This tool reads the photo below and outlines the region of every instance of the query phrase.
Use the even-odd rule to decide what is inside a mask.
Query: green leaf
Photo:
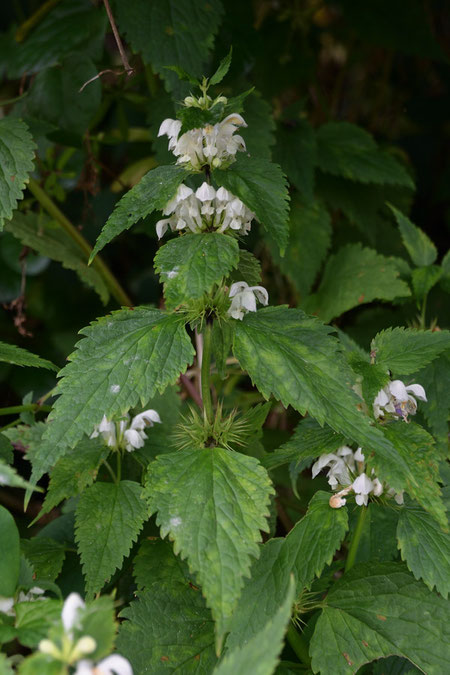
[[[40,675],[44,673],[47,675],[62,675],[62,667],[60,662],[53,660],[51,656],[44,654],[40,652],[36,652],[21,662],[18,669],[19,675]]]
[[[5,463],[0,458],[0,486],[7,486],[42,492],[43,490],[37,487],[33,484],[23,479],[17,472],[15,468]]]
[[[413,573],[416,579],[422,579],[431,591],[435,588],[446,599],[450,590],[450,535],[442,531],[432,517],[419,507],[409,506],[401,510],[397,531],[398,545],[401,551],[402,558]]]
[[[209,85],[214,85],[220,83],[227,74],[231,64],[232,56],[232,46],[230,46],[230,49],[227,55],[220,62],[219,66],[213,75],[209,79]]]
[[[261,97],[259,93],[253,92],[246,100],[244,104],[244,118],[248,127],[242,127],[239,132],[246,144],[247,153],[253,157],[261,157],[270,160],[271,156],[271,147],[275,142],[274,134],[275,124],[271,105]]]
[[[125,194],[120,200],[105,224],[98,238],[90,257],[90,262],[101,249],[114,238],[142,218],[144,218],[156,210],[163,210],[169,200],[173,197],[178,187],[189,174],[189,170],[171,165],[157,167],[144,175],[140,182]]]
[[[410,328],[396,327],[386,329],[376,335],[371,344],[371,352],[375,354],[377,363],[387,368],[395,375],[410,375],[441,355],[441,354],[450,350],[450,331],[423,331]]]
[[[289,584],[287,595],[274,617],[268,621],[264,628],[243,646],[227,653],[224,659],[213,671],[214,675],[247,675],[251,673],[255,675],[272,675],[279,660],[279,655],[283,646],[283,639],[290,617],[295,590],[295,583],[291,576]]]
[[[250,639],[254,637],[273,616],[279,607],[280,597],[284,597],[287,592],[289,584],[289,574],[293,573],[296,583],[297,594],[310,586],[315,576],[320,576],[326,564],[330,563],[336,550],[340,547],[347,528],[347,509],[332,509],[329,505],[329,493],[317,492],[311,501],[306,515],[298,522],[285,539],[271,539],[262,547],[259,559],[252,566],[251,577],[246,583],[234,614],[227,627],[230,633],[227,639],[227,649],[233,649],[244,644]]]
[[[31,564],[35,573],[39,580],[55,581],[61,570],[65,557],[65,549],[63,545],[50,538],[44,537],[34,537],[34,538],[21,540],[21,547],[27,559]]]
[[[401,233],[403,243],[408,252],[411,259],[414,264],[419,267],[433,264],[437,257],[437,248],[425,232],[413,224],[407,216],[390,204],[388,205],[395,217]]]
[[[401,420],[384,426],[384,433],[395,447],[398,453],[410,465],[406,477],[406,488],[409,494],[417,500],[419,504],[435,518],[444,529],[448,529],[447,518],[444,505],[441,498],[441,491],[438,483],[440,479],[438,466],[440,458],[434,447],[434,438],[417,424],[411,422],[407,424]]]
[[[21,109],[21,114],[25,117],[29,116],[35,119],[42,119],[54,124],[57,128],[81,135],[87,128],[101,101],[101,94],[102,88],[100,79],[96,79],[80,92],[81,87],[89,80],[97,76],[98,70],[92,60],[84,52],[71,54],[62,60],[59,64],[44,70],[37,74]]]
[[[69,358],[71,362],[60,371],[63,377],[56,392],[61,394],[48,418],[49,425],[43,439],[53,448],[52,455],[39,466],[39,471],[46,471],[58,457],[63,455],[65,448],[73,447],[84,433],[90,435],[105,413],[107,418],[125,413],[140,401],[143,406],[158,390],[162,392],[168,384],[173,383],[186,368],[193,358],[193,347],[184,326],[176,315],[167,315],[158,310],[141,307],[133,310],[123,309],[101,318],[80,332],[86,336],[77,345],[77,349]]]
[[[112,653],[117,628],[115,618],[114,597],[103,595],[90,604],[83,610],[81,618],[79,636],[89,635],[94,638],[97,645],[96,649],[89,657],[95,661]]]
[[[253,158],[241,155],[227,170],[213,170],[213,177],[217,184],[224,187],[243,201],[245,205],[255,213],[257,219],[265,228],[272,240],[276,242],[282,254],[286,248],[288,237],[288,193],[285,178],[279,166],[263,158]]]
[[[332,453],[347,442],[343,435],[337,433],[327,426],[323,428],[316,422],[307,417],[305,419],[300,421],[289,441],[273,452],[266,455],[262,460],[262,464],[269,470],[288,463],[294,462],[299,463],[303,460],[311,458],[311,460],[323,454]]]
[[[23,193],[29,174],[33,169],[33,161],[35,153],[35,146],[26,124],[21,120],[10,117],[4,117],[0,122],[0,232],[3,228],[4,220],[11,219],[18,202],[23,198]]]
[[[18,640],[24,645],[31,648],[36,648],[41,639],[46,638],[49,630],[56,621],[60,620],[61,612],[61,601],[50,598],[46,598],[41,600],[32,602],[19,602],[14,607],[16,618],[15,626],[16,626]]]
[[[118,484],[97,482],[82,493],[76,511],[76,531],[75,535],[86,581],[86,591],[89,596],[100,591],[116,569],[120,567],[123,559],[129,552],[138,535],[147,516],[147,508],[142,498],[142,489],[139,484],[131,481],[122,481]]]
[[[59,371],[58,367],[49,361],[41,358],[25,349],[9,344],[0,341],[0,361],[16,365],[34,367],[40,367],[55,371]]]
[[[56,64],[61,58],[72,52],[82,53],[95,59],[99,58],[102,52],[107,18],[106,13],[99,7],[93,7],[91,3],[86,0],[75,2],[71,0],[63,0],[57,7],[53,7],[27,36],[24,41],[19,43],[13,42],[8,61],[8,74],[11,79],[16,79],[26,72],[30,75],[48,66]]]
[[[290,215],[290,237],[285,256],[282,260],[273,246],[271,251],[280,270],[291,280],[302,299],[308,294],[316,278],[331,243],[331,219],[329,213],[321,201],[305,201],[297,198],[293,200]]]
[[[250,286],[261,284],[261,263],[253,254],[245,250],[241,249],[239,251],[239,260],[237,269],[232,271],[230,275],[230,279],[231,283],[238,281],[245,281]]]
[[[364,447],[370,448],[375,454],[374,462],[379,474],[388,473],[391,487],[402,489],[409,470],[407,462],[398,455],[379,429],[370,426],[369,419],[360,409],[360,400],[351,388],[354,376],[339,350],[339,343],[328,334],[333,330],[314,318],[306,316],[302,311],[281,306],[265,308],[247,315],[242,321],[236,322],[233,352],[261,393],[267,398],[272,394],[286,406],[290,405],[304,415],[307,411],[322,425],[326,422],[331,428]]]
[[[20,559],[20,542],[19,533],[13,517],[10,513],[4,506],[0,505],[0,549],[3,553],[0,557],[0,596],[8,598],[14,594],[19,577]]]
[[[149,467],[145,492],[150,506],[151,513],[158,512],[157,523],[161,528],[161,537],[167,536],[174,541],[174,552],[188,558],[189,568],[195,572],[203,593],[217,623],[218,646],[223,636],[224,621],[231,614],[238,600],[244,581],[249,572],[252,557],[257,557],[259,553],[257,543],[261,537],[260,530],[267,531],[267,521],[269,496],[273,491],[268,475],[256,459],[220,448],[187,450],[160,456]]]
[[[151,538],[143,541],[137,554],[133,561],[134,569],[134,575],[138,589],[143,590],[150,589],[155,583],[160,587],[166,586],[170,587],[175,583],[189,583],[190,577],[186,562],[182,560],[174,554],[173,547],[170,542],[156,538]]]
[[[0,432],[0,460],[8,464],[12,463],[14,458],[13,449],[12,445],[8,437]]]
[[[367,363],[366,359],[355,352],[351,352],[348,356],[348,360],[353,370],[361,376],[361,385],[362,393],[370,413],[372,413],[374,400],[381,389],[385,387],[390,382],[389,371],[383,364],[375,364]]]
[[[216,367],[221,379],[226,379],[226,360],[230,355],[234,333],[234,324],[230,321],[214,321],[212,329],[212,348]]]
[[[98,294],[104,305],[109,300],[109,291],[102,277],[95,267],[88,267],[86,255],[66,232],[56,222],[31,212],[25,214],[16,212],[11,222],[5,224],[5,230],[10,232],[25,245],[43,255],[61,263],[67,269],[74,270],[81,280],[93,288]]]
[[[316,153],[316,138],[313,127],[306,119],[297,120],[294,129],[283,126],[278,127],[276,138],[276,145],[274,151],[275,159],[281,166],[290,181],[306,200],[313,200],[314,196]]]
[[[173,308],[192,299],[200,298],[204,293],[211,291],[214,284],[219,284],[222,278],[227,276],[238,264],[239,258],[239,247],[236,239],[222,233],[205,233],[203,234],[190,234],[173,239],[159,249],[155,257],[155,268],[164,283],[164,290],[168,308]]]
[[[125,35],[134,52],[141,53],[145,63],[151,65],[153,70],[161,75],[165,81],[168,89],[173,90],[177,83],[177,79],[165,66],[174,65],[196,77],[201,77],[205,63],[213,46],[214,38],[222,19],[223,8],[220,0],[183,0],[156,0],[149,4],[146,0],[136,0],[130,6],[116,0],[114,4],[116,16],[121,30]]]
[[[364,528],[359,543],[355,561],[356,563],[395,560],[398,556],[398,550],[397,541],[395,533],[397,528],[399,512],[389,504],[385,505],[380,503],[370,502],[367,507],[367,511],[364,523]],[[351,525],[349,538],[352,537],[355,529],[359,512],[359,507],[356,507],[350,515]]]
[[[211,673],[216,661],[214,649],[214,624],[210,612],[206,607],[200,591],[186,581],[182,582],[176,576],[172,582],[162,586],[157,582],[153,583],[146,592],[138,593],[138,600],[133,602],[121,612],[121,617],[127,619],[121,624],[117,640],[117,648],[120,653],[130,660],[135,673],[150,672],[154,675],[164,675],[169,671],[176,671],[188,675]]]
[[[390,184],[414,188],[414,184],[410,176],[401,164],[396,161],[393,156],[379,149],[372,137],[368,132],[357,126],[346,122],[330,122],[319,127],[316,135],[317,141],[317,160],[319,168],[324,172],[343,177],[363,183]]]
[[[449,650],[448,603],[429,591],[422,583],[415,581],[402,564],[390,563],[357,565],[339,581],[328,594],[325,607],[316,625],[310,645],[313,672],[329,673],[329,663],[333,664],[333,675],[349,675],[357,672],[362,665],[376,659],[394,654],[408,659],[428,675],[440,675],[447,670]]]
[[[319,315],[322,320],[328,322],[355,307],[371,302],[376,299],[390,300],[411,295],[408,285],[399,278],[399,271],[394,261],[379,254],[373,249],[363,248],[360,243],[346,245],[328,259],[318,291],[309,297],[304,305],[306,311]]]
[[[412,271],[412,284],[415,298],[422,302],[429,292],[441,278],[442,274],[442,268],[436,265],[429,265],[431,266],[417,268]]]
[[[92,439],[83,439],[63,457],[57,461],[51,473],[50,482],[42,508],[39,514],[39,518],[49,512],[64,500],[81,493],[84,488],[92,484],[96,478],[100,462],[105,459],[109,451],[102,438]]]
[[[413,379],[421,384],[425,389],[428,398],[428,402],[420,402],[420,408],[421,412],[427,421],[436,439],[443,456],[447,454],[448,448],[448,419],[450,408],[450,387],[447,385],[450,380],[450,354],[443,354],[423,369],[419,371]],[[440,335],[439,332],[432,335]]]
[[[176,73],[180,80],[185,80],[189,82],[195,86],[200,86],[201,84],[200,80],[194,77],[187,72],[182,68],[178,66],[174,65],[168,65],[164,67]]]
[[[32,470],[30,481],[32,488],[36,490],[35,485],[44,472],[53,465],[59,451],[57,447],[52,444],[47,443],[42,437],[47,428],[45,422],[38,422],[32,426],[20,425],[6,430],[5,435],[10,439],[12,443],[19,443],[26,451],[26,459],[31,462]],[[32,490],[28,489],[25,499],[25,505],[28,503]]]
[[[423,672],[415,667],[410,661],[394,656],[378,660],[373,664],[372,671],[373,675],[417,675]]]

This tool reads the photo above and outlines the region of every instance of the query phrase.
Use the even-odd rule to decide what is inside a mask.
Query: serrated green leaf
[[[290,617],[295,590],[295,582],[291,575],[286,597],[273,618],[267,622],[263,629],[243,646],[228,652],[223,660],[213,671],[214,675],[246,675],[250,672],[254,675],[272,675],[279,659],[279,655],[283,646],[283,639]]]
[[[262,460],[262,464],[269,470],[273,469],[279,466],[292,462],[300,463],[301,461],[309,458],[313,459],[323,454],[331,453],[335,452],[338,448],[346,443],[345,437],[341,434],[338,434],[326,425],[323,429],[316,421],[306,418],[300,421],[290,439],[278,449],[273,452],[266,455]]]
[[[395,375],[409,375],[415,372],[445,352],[450,351],[450,331],[421,331],[409,328],[396,327],[386,329],[376,335],[371,344],[371,352],[375,354],[377,363],[387,368]]]
[[[0,432],[0,458],[4,463],[11,464],[14,458],[12,445],[8,437]]]
[[[278,127],[276,137],[276,145],[274,149],[275,161],[279,163],[289,180],[299,191],[306,200],[313,200],[315,183],[316,147],[316,139],[314,129],[306,119],[298,119],[294,129],[283,126]]]
[[[61,60],[59,64],[43,70],[36,76],[20,111],[22,116],[46,121],[54,124],[57,128],[81,135],[86,129],[101,102],[101,94],[102,88],[100,79],[96,79],[80,92],[81,87],[89,80],[97,76],[98,70],[93,61],[83,52],[71,54]]]
[[[10,117],[4,117],[0,122],[0,231],[2,230],[4,221],[11,219],[18,202],[23,198],[23,193],[29,174],[33,169],[33,161],[36,147],[30,134],[27,125],[21,120]]]
[[[446,599],[450,590],[450,535],[442,531],[430,515],[419,507],[409,506],[401,509],[397,530],[398,545],[401,551],[402,558],[417,579],[422,579],[431,591],[435,588]]]
[[[373,461],[380,476],[388,473],[391,487],[403,489],[409,469],[407,461],[398,455],[379,429],[370,426],[369,419],[360,409],[360,400],[351,388],[354,376],[339,350],[339,343],[328,334],[333,330],[314,318],[306,316],[302,311],[283,307],[269,307],[247,315],[242,321],[237,321],[233,351],[239,361],[261,393],[267,398],[272,394],[286,406],[291,405],[302,414],[309,412],[321,425],[326,422],[331,428],[364,447],[370,448],[375,454]]]
[[[351,352],[348,356],[348,361],[352,368],[361,378],[361,385],[362,393],[370,413],[372,411],[373,403],[379,391],[383,388],[390,382],[389,371],[385,365],[377,363],[372,364],[355,352]]]
[[[313,672],[329,673],[329,663],[333,664],[333,675],[353,675],[365,663],[393,654],[407,658],[428,675],[441,675],[446,672],[449,656],[449,612],[448,603],[429,591],[422,582],[417,582],[406,570],[404,565],[395,563],[380,563],[357,565],[337,583],[327,596],[327,604],[318,621],[310,645]]]
[[[173,547],[169,541],[156,538],[150,538],[143,541],[137,554],[133,561],[134,571],[134,575],[138,589],[143,591],[150,588],[157,583],[159,587],[166,586],[170,586],[174,583],[180,583],[184,584],[190,582],[190,577],[187,563],[173,553]]]
[[[245,140],[247,153],[253,157],[261,157],[270,160],[271,156],[271,150],[270,146],[274,145],[275,141],[274,133],[275,127],[273,116],[272,108],[268,102],[263,99],[259,93],[255,91],[245,100],[244,107],[244,118],[248,127],[241,127],[240,134]]]
[[[63,57],[72,52],[81,52],[94,58],[98,58],[102,52],[105,30],[107,22],[107,14],[99,7],[95,7],[87,0],[80,0],[75,3],[71,0],[63,0],[58,6],[51,9],[26,37],[24,41],[19,43],[13,42],[8,61],[8,73],[11,80],[19,77],[25,72],[32,74],[48,66],[55,64]]]
[[[168,65],[164,67],[175,72],[178,76],[180,80],[185,80],[189,82],[195,86],[200,86],[201,84],[200,80],[194,77],[187,72],[182,68],[178,66],[174,65]]]
[[[4,506],[0,505],[0,549],[2,552],[0,559],[0,596],[8,598],[14,595],[19,577],[20,559],[20,542],[19,533],[13,517],[9,511]]]
[[[65,558],[65,549],[63,545],[50,538],[42,537],[34,537],[33,539],[21,539],[21,548],[27,559],[31,564],[35,573],[39,580],[54,581],[60,572]]]
[[[90,256],[90,262],[104,246],[125,230],[130,228],[133,224],[157,210],[163,210],[168,201],[172,198],[178,187],[189,174],[188,170],[174,165],[157,167],[145,174],[141,181],[130,190],[120,199],[115,208],[103,227]]]
[[[347,530],[347,509],[332,509],[329,505],[329,493],[317,492],[311,501],[306,515],[297,523],[285,539],[271,539],[261,549],[261,556],[252,566],[251,577],[246,583],[234,614],[227,627],[230,633],[227,639],[227,648],[232,649],[241,646],[258,633],[277,611],[280,599],[287,593],[290,572],[294,575],[298,594],[306,587],[310,587],[315,576],[319,576],[327,563],[331,562],[335,551],[339,548]]]
[[[398,297],[410,296],[409,286],[399,278],[399,271],[394,261],[379,254],[373,249],[363,248],[360,243],[346,245],[328,259],[318,291],[309,297],[304,304],[305,310],[318,315],[324,321],[328,322],[355,307],[371,302],[376,299],[383,300],[392,300]]]
[[[444,506],[441,497],[441,491],[438,484],[439,478],[439,455],[435,450],[433,437],[417,424],[411,422],[407,424],[401,420],[384,426],[384,433],[394,446],[399,454],[409,465],[408,473],[405,477],[407,492],[413,497],[435,518],[444,529],[448,529],[447,519]]]
[[[355,563],[366,562],[373,562],[377,561],[384,562],[396,559],[398,555],[397,539],[395,533],[398,522],[399,513],[398,509],[394,508],[390,505],[384,505],[380,503],[372,502],[368,504],[366,516],[364,522],[364,528],[359,543],[355,559]],[[350,532],[349,536],[350,540],[355,530],[358,516],[359,516],[359,507],[357,506],[350,515]]]
[[[201,77],[204,65],[213,46],[214,38],[222,18],[223,8],[220,0],[200,0],[186,0],[182,2],[175,0],[159,0],[149,3],[145,0],[136,0],[129,6],[117,0],[114,4],[116,16],[121,30],[125,35],[134,52],[140,52],[145,63],[150,64],[155,72],[159,73],[165,81],[168,89],[173,90],[177,84],[177,77],[164,67],[168,65],[176,66],[196,77]]]
[[[162,537],[168,536],[174,543],[174,550],[183,557],[187,557],[190,569],[195,572],[203,593],[217,623],[218,644],[223,636],[224,622],[234,609],[244,582],[244,577],[248,575],[252,557],[257,557],[259,553],[257,543],[261,537],[260,530],[267,531],[267,521],[269,496],[273,491],[268,475],[256,459],[220,448],[187,450],[160,456],[149,467],[145,491],[152,513],[157,512],[157,523],[161,528]]]
[[[414,183],[407,171],[388,153],[380,150],[370,134],[362,128],[347,122],[330,122],[321,126],[316,133],[317,143],[317,162],[320,169],[325,172],[363,183],[390,184],[414,188]]]
[[[172,240],[160,248],[155,257],[155,268],[164,284],[164,290],[168,308],[173,308],[192,299],[200,298],[204,293],[208,292],[225,277],[238,265],[239,257],[239,247],[236,239],[222,233],[205,233],[201,234],[189,234]]]
[[[62,675],[61,670],[61,663],[55,660],[50,656],[40,652],[36,652],[21,662],[18,668],[19,675],[40,675],[44,673],[47,675]]]
[[[17,472],[15,468],[5,463],[0,459],[0,486],[8,486],[18,488],[26,489],[32,491],[37,491],[42,492],[43,490],[35,485],[23,479]]]
[[[245,281],[250,286],[261,284],[261,263],[253,254],[246,250],[240,249],[239,252],[239,260],[237,269],[232,271],[230,275],[230,282],[241,281]]]
[[[112,652],[114,644],[114,640],[117,628],[115,618],[114,598],[110,596],[103,595],[91,603],[87,604],[81,615],[80,628],[78,635],[75,633],[77,637],[87,635],[93,637],[97,645],[95,650],[89,657],[95,661],[108,655]]]
[[[76,529],[75,536],[81,558],[84,574],[86,578],[86,590],[88,597],[100,591],[128,554],[142,527],[148,511],[142,496],[142,489],[139,484],[131,481],[121,481],[117,484],[97,482],[81,494],[76,511]]]
[[[390,204],[388,205],[395,217],[401,233],[403,243],[408,252],[411,259],[414,264],[419,267],[433,264],[437,257],[437,250],[434,244],[425,232],[413,224],[407,216]]]
[[[418,669],[408,660],[393,656],[378,660],[374,664],[373,662],[372,671],[373,675],[417,675],[423,671]]]
[[[213,75],[209,79],[209,84],[214,85],[220,83],[227,74],[231,64],[232,56],[232,45],[227,55],[222,59],[217,69]]]
[[[448,384],[450,380],[450,355],[443,354],[415,375],[413,380],[422,384],[427,394],[428,402],[420,402],[420,408],[421,412],[427,421],[437,441],[443,455],[447,453],[448,447],[448,419],[450,408],[450,388]]]
[[[227,170],[213,170],[213,177],[217,184],[224,187],[242,200],[247,207],[251,209],[268,233],[272,240],[276,242],[282,254],[286,248],[288,237],[288,193],[285,178],[279,166],[263,158],[253,158],[241,155]]]
[[[142,308],[120,310],[100,319],[81,331],[86,337],[78,343],[76,351],[68,358],[72,361],[61,370],[63,378],[58,386],[57,393],[61,394],[48,418],[49,424],[43,439],[55,450],[52,463],[44,462],[39,466],[39,471],[46,471],[56,458],[63,455],[66,448],[73,447],[84,434],[91,434],[95,425],[99,424],[104,414],[110,419],[113,414],[123,415],[140,400],[143,406],[158,390],[162,392],[168,384],[173,383],[192,360],[194,352],[191,342],[183,324],[176,315],[168,315],[158,310]]]
[[[217,370],[221,379],[226,379],[226,361],[231,352],[234,330],[234,324],[230,321],[214,321],[212,329],[212,349]]]
[[[20,602],[15,604],[14,608],[16,615],[15,625],[19,641],[24,645],[31,648],[36,648],[41,639],[46,638],[49,630],[53,623],[59,620],[61,615],[61,601],[50,598],[46,598],[41,600],[32,602]]]
[[[441,278],[442,274],[442,268],[436,265],[429,265],[431,266],[415,268],[412,272],[412,284],[416,300],[423,301],[429,292]]]
[[[63,267],[74,270],[81,280],[93,288],[98,294],[104,305],[109,300],[109,292],[104,280],[95,267],[88,267],[86,254],[76,245],[74,241],[58,224],[51,220],[31,212],[25,214],[16,212],[12,220],[5,224],[5,230],[10,232],[25,245],[45,256],[62,263]]]
[[[118,651],[129,659],[136,673],[150,672],[154,675],[164,675],[169,671],[176,671],[188,675],[208,675],[217,661],[214,650],[214,624],[210,612],[206,607],[200,591],[187,582],[182,582],[176,577],[173,581],[162,586],[157,582],[153,583],[147,591],[138,594],[138,600],[122,611],[120,616],[126,619],[120,626],[117,642]]]
[[[40,367],[55,371],[59,371],[58,367],[49,361],[38,356],[20,347],[2,342],[0,342],[0,361],[16,365],[34,367]]]
[[[281,259],[272,246],[272,254],[281,271],[292,281],[302,300],[311,289],[326,255],[331,242],[331,219],[329,213],[321,201],[305,201],[297,198],[293,200],[290,215],[290,237],[285,257]]]

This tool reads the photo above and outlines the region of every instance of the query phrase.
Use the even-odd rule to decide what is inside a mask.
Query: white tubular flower
[[[337,450],[336,454],[330,453],[320,456],[312,467],[312,476],[314,479],[322,469],[328,466],[329,468],[327,475],[329,485],[334,489],[339,485],[348,486],[351,482],[350,471],[353,471],[355,467],[352,450],[347,446],[343,446]]]
[[[385,412],[390,413],[395,417],[399,417],[407,421],[408,415],[415,415],[417,410],[417,402],[415,397],[423,401],[427,401],[424,388],[419,384],[414,384],[406,386],[401,380],[394,380],[381,390],[378,393],[374,401],[373,406],[374,414],[375,418],[384,417]]]
[[[371,491],[373,491],[374,486],[373,482],[365,473],[361,473],[355,480],[352,484],[352,488],[356,495],[355,500],[359,506],[363,505],[367,505],[368,501],[368,496]]]
[[[13,609],[14,602],[14,598],[5,598],[7,597],[0,596],[0,613],[3,613],[9,616],[15,616],[15,613]]]
[[[120,655],[114,654],[104,659],[95,665],[92,661],[87,660],[83,660],[78,663],[74,675],[133,675],[133,671],[130,662]]]
[[[214,125],[209,124],[202,128],[192,129],[178,137],[182,125],[180,121],[169,119],[164,120],[160,127],[158,136],[167,135],[169,139],[169,148],[177,158],[177,164],[185,164],[198,171],[208,164],[216,168],[233,161],[237,152],[246,150],[245,142],[242,137],[234,134],[238,128],[247,126],[241,115],[235,113],[229,115],[221,122]],[[193,105],[193,100],[189,97],[188,105]]]
[[[232,283],[229,293],[229,297],[232,298],[232,303],[227,313],[233,318],[241,321],[247,312],[256,312],[256,299],[263,305],[268,305],[268,294],[265,288],[258,286],[249,287],[245,281]]]
[[[64,629],[68,636],[73,640],[73,629],[81,627],[79,623],[80,619],[79,615],[81,611],[85,609],[85,604],[81,597],[78,593],[73,592],[67,597],[64,603],[61,616]]]
[[[26,593],[20,591],[18,599],[18,602],[26,602],[41,601],[47,599],[43,596],[45,591],[38,587],[33,587]]]
[[[154,409],[149,409],[137,415],[132,420],[130,428],[132,429],[143,430],[146,426],[152,427],[156,423],[162,423],[159,414]]]
[[[114,447],[116,444],[116,432],[115,425],[112,421],[108,421],[105,414],[100,424],[95,426],[94,430],[90,436],[91,439],[97,437],[101,434],[106,444],[110,447]]]

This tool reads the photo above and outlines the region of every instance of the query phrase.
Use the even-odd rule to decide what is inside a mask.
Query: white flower
[[[142,430],[146,428],[147,426],[152,427],[156,423],[162,423],[159,415],[154,409],[149,409],[137,415],[132,420],[130,428],[133,429]]]
[[[352,484],[352,488],[356,495],[355,500],[358,505],[367,505],[368,501],[368,497],[369,493],[373,490],[374,486],[373,482],[365,473],[361,473],[355,480]]]
[[[0,597],[0,613],[3,613],[9,616],[15,616],[15,613],[13,608],[14,602],[14,598],[8,598],[1,596]]]
[[[243,138],[235,133],[238,128],[247,126],[241,115],[235,113],[229,115],[219,123],[213,125],[209,124],[202,128],[192,129],[178,137],[182,125],[180,121],[169,119],[164,120],[159,129],[158,136],[167,135],[169,139],[169,148],[177,158],[177,164],[187,164],[195,170],[201,170],[203,166],[210,165],[215,168],[219,167],[225,163],[229,163],[234,160],[237,151],[245,151],[246,147]],[[188,102],[192,105],[190,98]]]
[[[244,316],[247,312],[256,312],[256,298],[263,305],[268,305],[268,294],[265,288],[261,286],[255,286],[249,287],[245,281],[232,283],[229,293],[229,297],[233,299],[227,313],[234,319],[242,320]]]
[[[73,639],[73,628],[80,628],[80,612],[85,609],[85,604],[81,597],[78,593],[73,592],[67,596],[63,606],[61,617],[65,632]]]
[[[374,401],[373,406],[374,414],[375,418],[383,417],[385,412],[390,413],[396,417],[400,417],[407,421],[408,415],[416,415],[417,406],[416,397],[420,400],[427,401],[424,388],[419,384],[414,384],[407,386],[400,380],[394,380],[379,391]]]
[[[144,442],[147,436],[144,430],[147,427],[151,427],[156,423],[161,423],[161,420],[156,410],[148,409],[137,415],[130,422],[130,418],[128,414],[121,419],[118,424],[112,421],[108,421],[104,415],[101,423],[90,436],[93,438],[99,435],[98,431],[103,432],[104,438],[108,446],[113,445],[119,448],[124,448],[129,452],[144,446]],[[115,443],[110,443],[112,438]]]
[[[168,217],[157,222],[156,229],[158,238],[162,237],[169,228],[173,231],[188,230],[194,233],[210,230],[221,232],[230,229],[240,234],[247,234],[251,228],[251,222],[255,214],[246,207],[241,200],[222,187],[217,190],[205,181],[195,192],[183,184],[179,186],[176,194],[166,205],[163,212]]]
[[[128,660],[118,654],[114,654],[104,659],[95,665],[92,661],[86,660],[79,661],[74,675],[133,675],[133,671],[131,665]]]
[[[99,425],[95,426],[90,438],[97,438],[101,433],[106,444],[110,447],[114,447],[116,444],[116,430],[114,422],[107,420],[106,415],[104,415]]]
[[[329,485],[334,489],[339,485],[349,485],[351,482],[350,471],[353,472],[355,468],[353,456],[353,451],[347,446],[343,446],[337,450],[336,454],[332,453],[326,454],[319,457],[312,467],[312,477],[315,478],[320,471],[327,466],[330,467],[327,476]]]
[[[33,587],[26,593],[20,591],[18,598],[18,602],[26,602],[41,601],[46,599],[42,596],[45,592],[44,590],[38,587]]]

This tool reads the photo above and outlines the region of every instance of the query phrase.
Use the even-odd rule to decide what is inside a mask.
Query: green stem
[[[116,476],[112,468],[109,463],[105,460],[102,461],[110,474],[114,482],[114,483],[118,483],[117,477]]]
[[[30,177],[28,187],[32,193],[49,215],[53,217],[76,243],[85,254],[88,260],[92,251],[92,247],[75,227],[60,210],[59,208],[34,179]],[[133,306],[133,303],[112,273],[98,254],[92,263],[104,280],[112,295],[120,305],[127,306]]]
[[[211,394],[210,379],[210,372],[212,349],[212,327],[211,323],[206,323],[203,332],[203,351],[201,369],[201,392],[204,412],[208,421],[212,423],[213,417],[213,410]]]
[[[426,329],[426,322],[425,324],[426,318],[426,317],[427,295],[425,295],[422,304],[420,319],[420,328],[424,330]]]
[[[295,653],[302,663],[308,666],[312,665],[311,664],[311,659],[309,655],[309,649],[307,643],[303,637],[296,629],[293,623],[291,621],[288,627],[286,636],[289,643]]]
[[[28,411],[35,412],[41,411],[45,412],[49,412],[52,410],[52,406],[46,405],[42,405],[36,404],[26,404],[22,405],[5,407],[0,409],[0,415],[6,415],[15,414]]]
[[[346,562],[345,568],[345,572],[347,572],[354,566],[357,552],[362,534],[363,533],[364,525],[368,510],[368,507],[364,506],[361,506],[356,526],[350,546]]]
[[[117,481],[115,482],[119,483],[121,479],[121,455],[120,451],[117,451],[116,469]]]
[[[18,425],[23,421],[19,418],[15,420],[4,426],[0,427],[0,432],[2,432],[7,429]]]

